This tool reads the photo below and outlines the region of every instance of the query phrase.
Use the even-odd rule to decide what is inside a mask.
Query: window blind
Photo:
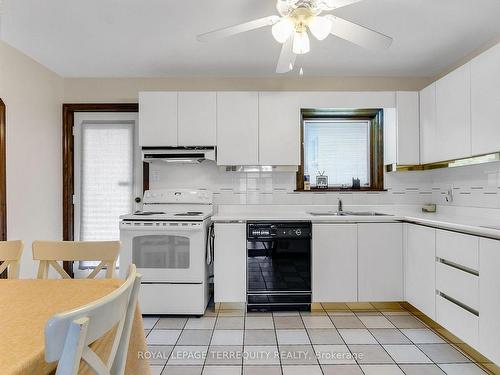
[[[133,211],[133,180],[134,158],[133,144],[134,138],[134,124],[100,123],[82,123],[81,135],[82,148],[81,157],[80,231],[80,240],[84,241],[97,240],[119,240],[119,216]]]
[[[311,186],[316,186],[316,176],[321,172],[328,176],[329,185],[336,186],[344,185],[352,186],[352,178],[359,178],[361,186],[370,184],[370,126],[368,121],[340,121],[310,120],[304,122],[304,174],[310,175]]]

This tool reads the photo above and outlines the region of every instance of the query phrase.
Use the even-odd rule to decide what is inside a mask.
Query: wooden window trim
[[[74,240],[74,209],[73,205],[74,183],[74,139],[73,135],[74,117],[74,112],[138,112],[138,103],[71,103],[69,104],[63,104],[62,117],[62,143],[63,153],[62,157],[63,175],[63,241],[70,241]],[[144,171],[143,188],[147,190],[149,181],[145,178],[149,175],[149,164],[143,163]],[[63,262],[63,269],[73,278],[73,262]]]
[[[6,195],[6,105],[0,97],[0,241],[7,241],[7,218]],[[7,278],[7,269],[4,272],[0,274],[0,278]]]
[[[302,109],[301,114],[300,137],[300,164],[297,171],[296,178],[296,191],[301,192],[326,192],[330,191],[351,192],[384,191],[383,154],[383,109]],[[344,188],[311,188],[311,190],[304,190],[304,122],[311,119],[333,119],[366,120],[370,121],[370,183],[370,187],[361,187],[360,189]]]

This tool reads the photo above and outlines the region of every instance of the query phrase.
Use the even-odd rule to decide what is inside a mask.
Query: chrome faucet
[[[339,197],[338,202],[338,212],[342,212],[343,210],[343,204],[341,199]]]

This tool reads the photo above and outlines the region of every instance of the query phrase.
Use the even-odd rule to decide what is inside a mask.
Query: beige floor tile
[[[378,345],[348,345],[349,348],[353,355],[356,355],[357,361],[360,364],[384,364],[395,363],[392,359],[382,346]]]
[[[308,328],[334,328],[334,326],[332,322],[328,316],[302,316],[302,321],[303,319],[304,325]]]
[[[421,344],[417,346],[434,362],[438,364],[457,363],[466,363],[471,361],[457,350],[448,344]]]
[[[399,365],[406,375],[446,375],[437,365],[433,364],[401,364],[403,365]]]
[[[256,316],[247,316],[245,322],[245,329],[274,329],[274,325],[273,318],[272,316],[262,316],[264,317]]]
[[[163,346],[148,346],[148,350],[151,354],[151,358],[149,359],[149,363],[152,365],[165,365],[174,347],[172,346],[167,346],[161,345]]]
[[[418,344],[446,343],[445,341],[429,329],[423,328],[425,329],[401,329],[401,332],[410,339],[413,343]]]
[[[274,330],[246,330],[244,336],[244,345],[248,346],[252,346],[269,345],[276,346],[277,344],[276,334]]]
[[[361,369],[358,365],[323,365],[321,366],[324,375],[363,375],[363,373]]]
[[[221,317],[219,312],[219,318],[218,316],[215,328],[218,329],[243,329],[244,327],[244,317]]]
[[[276,334],[278,343],[278,345],[304,345],[311,344],[306,330],[304,329],[291,329],[289,330],[276,330]]]
[[[267,365],[265,366],[244,366],[243,369],[243,375],[282,375],[281,366],[271,365]]]
[[[312,344],[320,345],[337,344],[344,344],[343,340],[339,333],[336,329],[307,329],[308,333],[310,339]]]
[[[361,365],[361,367],[365,375],[404,375],[403,371],[396,365]]]
[[[375,338],[368,329],[339,329],[339,332],[346,344],[379,344]]]
[[[219,330],[215,329],[213,333],[210,345],[243,345],[243,340],[244,330]]]
[[[162,375],[201,375],[203,368],[202,366],[173,366],[167,365],[164,369],[162,373]]]
[[[387,316],[387,317],[396,327],[401,329],[418,328],[427,328],[427,326],[418,319],[412,316],[403,316],[393,315],[391,316]]]
[[[284,375],[323,375],[323,374],[319,365],[293,365],[289,366],[282,366],[283,374]]]
[[[471,364],[440,364],[439,366],[444,370],[447,375],[486,375],[486,372],[485,372],[475,364],[469,363]]]
[[[215,325],[216,319],[216,317],[202,317],[198,318],[189,318],[185,326],[185,329],[213,329]]]
[[[181,333],[181,330],[152,330],[148,335],[146,341],[148,345],[175,345]]]
[[[383,345],[384,348],[389,354],[396,363],[401,364],[406,364],[415,363],[413,364],[422,363],[433,363],[417,346],[413,345]]]
[[[281,345],[279,346],[281,361],[282,365],[297,365],[314,364],[318,364],[312,345]]]
[[[213,330],[183,330],[177,342],[177,345],[209,345]]]
[[[395,328],[395,326],[384,316],[358,316],[358,317],[367,328]]]
[[[170,318],[160,318],[155,327],[153,328],[158,329],[183,329],[187,321],[187,317],[174,317]]]
[[[396,329],[370,329],[370,331],[380,344],[411,344],[411,342],[400,330]]]
[[[304,325],[300,316],[275,316],[274,319],[275,328],[278,329],[299,329],[304,328]]]
[[[320,364],[324,365],[329,364],[355,364],[356,362],[348,347],[345,345],[314,345],[315,354]]]
[[[350,328],[365,328],[365,327],[359,318],[355,316],[331,316],[331,319],[334,325],[337,329]]]
[[[168,360],[167,365],[186,365],[184,366],[193,365],[204,365],[206,355],[208,348],[207,346],[175,346]]]
[[[156,324],[159,320],[159,318],[157,317],[143,317],[143,323],[144,329],[152,329]]]
[[[208,365],[203,368],[203,370],[202,375],[241,375],[241,366],[228,366],[226,365],[222,366],[212,365]]]
[[[208,350],[206,357],[205,365],[237,365],[241,366],[243,363],[243,346],[226,345],[218,346],[211,345]]]
[[[244,349],[245,354],[244,361],[244,366],[257,366],[276,365],[280,365],[280,358],[279,351],[277,346],[245,346]]]

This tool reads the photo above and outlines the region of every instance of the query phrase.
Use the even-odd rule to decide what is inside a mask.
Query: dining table
[[[97,300],[115,290],[124,282],[120,279],[57,279],[53,280],[41,279],[27,279],[19,280],[1,279],[0,287],[0,375],[42,375],[55,373],[57,362],[49,363],[45,362],[44,345],[45,340],[44,329],[47,321],[56,314],[76,308]],[[127,356],[125,375],[150,375],[150,369],[146,353],[147,349],[141,313],[138,306],[135,311]],[[111,350],[116,326],[89,346],[105,363]],[[79,370],[79,374],[93,374],[92,370],[82,361]]]

